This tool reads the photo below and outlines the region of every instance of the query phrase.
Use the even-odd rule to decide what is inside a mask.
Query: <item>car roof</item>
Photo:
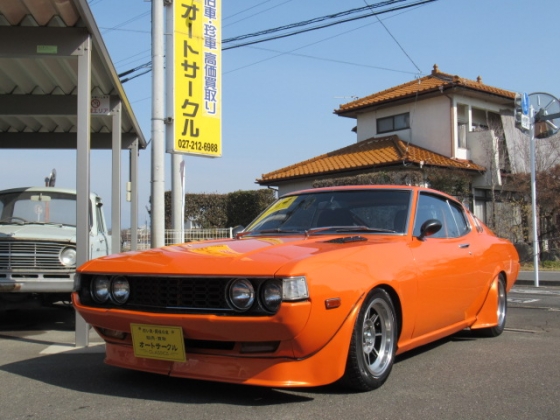
[[[382,185],[354,185],[336,186],[307,189],[297,191],[293,191],[289,193],[284,194],[283,196],[288,196],[292,195],[313,193],[317,192],[336,191],[361,190],[409,190],[426,191],[444,195],[448,195],[443,192],[425,187],[416,186],[398,185],[393,185],[386,184]]]
[[[14,193],[33,192],[47,192],[62,193],[76,195],[76,190],[67,188],[48,187],[42,186],[44,187],[23,187],[0,190],[0,194]],[[92,199],[98,197],[96,193],[91,192],[90,195]]]
[[[460,200],[448,194],[441,191],[425,187],[418,186],[398,185],[384,184],[382,185],[355,185],[335,186],[305,189],[284,194],[282,197],[287,197],[295,195],[318,193],[333,191],[345,191],[368,190],[404,190],[420,192],[426,192],[439,195],[460,203]]]

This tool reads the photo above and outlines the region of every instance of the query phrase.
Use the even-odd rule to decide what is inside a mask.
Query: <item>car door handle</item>
[[[471,245],[468,243],[462,243],[464,244],[460,244],[459,247],[460,248],[467,248]]]

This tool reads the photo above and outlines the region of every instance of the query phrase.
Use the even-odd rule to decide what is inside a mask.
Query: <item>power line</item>
[[[238,44],[228,47],[222,48],[223,51],[269,41],[289,37],[295,35],[341,24],[377,15],[409,8],[437,1],[438,0],[421,0],[412,4],[395,7],[389,9],[376,12],[371,12],[355,17],[343,19],[337,21],[324,24],[291,32],[286,34],[282,34],[270,37]],[[236,39],[240,39],[241,37],[237,37],[235,38],[231,38],[227,40],[223,40],[222,44],[229,42]],[[247,38],[257,36],[256,34],[247,34],[242,37]],[[399,2],[407,0],[393,0],[393,2],[397,1]],[[379,2],[375,7],[378,7]]]
[[[238,44],[228,47],[222,48],[223,51],[287,37],[302,33],[316,30],[348,22],[395,11],[403,10],[437,1],[438,0],[420,0],[413,3],[395,7],[379,11],[373,11],[370,9],[386,6],[390,4],[398,3],[409,0],[390,0],[370,5],[359,8],[348,10],[334,14],[308,20],[304,22],[317,22],[321,20],[327,20],[332,16],[347,16],[358,11],[370,10],[370,12],[360,16],[343,19],[310,28],[306,28],[286,34],[282,34],[267,38]],[[271,33],[280,31],[279,28],[303,26],[303,22],[293,24],[268,30],[227,39],[222,41],[222,44],[228,42],[255,37],[266,32]],[[127,75],[146,67],[151,66],[151,62],[149,62],[120,74]],[[236,71],[285,54],[289,54],[292,52],[286,52],[228,72]],[[139,75],[125,79],[123,83],[144,74],[149,73],[149,69]],[[292,51],[298,50],[310,46],[307,45]],[[419,68],[413,63],[420,72]],[[324,40],[318,41],[323,42]]]
[[[420,69],[405,50],[404,49],[397,39],[396,39],[388,28],[379,17],[379,16],[375,15],[378,21],[392,38],[394,40],[401,50],[416,68],[417,69],[419,73],[422,73]],[[365,4],[369,6],[367,0],[363,0]]]
[[[120,80],[121,84],[122,84],[129,81],[141,76],[148,73],[152,71],[151,64],[150,62],[150,68],[149,68],[143,72],[136,75],[132,76],[131,77]]]
[[[247,11],[258,7],[263,4],[267,3],[274,0],[265,0],[265,1],[249,7],[231,15],[227,17],[224,17],[223,20],[226,20],[236,16],[243,13]]]
[[[303,54],[291,52],[283,52],[276,50],[259,47],[249,47],[251,48],[270,52],[279,53],[279,54],[271,58],[277,57],[281,55],[289,55],[317,60],[330,62],[349,65],[387,71],[402,73],[411,74],[416,74],[415,72],[393,69],[385,67],[376,66],[365,64],[350,62],[348,61],[329,58],[313,56],[314,55]],[[239,70],[236,69],[232,71]],[[249,66],[245,66],[244,68]]]
[[[248,19],[250,18],[266,12],[290,2],[294,0],[287,0],[282,3],[270,7],[266,9],[261,11],[245,17],[236,21],[223,26],[224,28],[227,27],[231,26]],[[252,9],[270,1],[270,0],[263,2],[230,16],[222,19],[223,21],[246,11]]]
[[[302,21],[260,31],[235,37],[224,39],[222,43],[227,43],[269,34],[278,32],[298,27],[307,26],[311,24],[333,19],[344,16],[346,16],[364,11],[373,7],[381,7],[398,2],[406,1],[408,0],[388,0],[383,2],[382,2],[375,5],[351,9],[336,13]]]
[[[240,70],[271,60],[284,55],[291,55],[304,57],[327,61],[333,61],[333,60],[310,56],[307,56],[303,54],[297,54],[294,52],[329,40],[367,27],[375,24],[378,22],[371,22],[354,28],[305,45],[292,50],[283,52],[254,46],[248,48],[279,53],[275,55],[237,68],[223,73],[228,74]],[[416,73],[380,67],[370,66],[373,68],[389,71],[413,74],[417,74]],[[365,67],[369,67],[367,65],[363,65],[356,63],[347,62],[340,60],[334,60],[334,61],[346,64]],[[390,18],[396,17],[404,13],[407,13],[411,9],[407,9],[389,17]]]
[[[114,26],[105,30],[105,33],[115,30],[119,28],[142,18],[146,16],[151,15],[151,10],[150,10],[141,14],[129,19],[128,20]]]
[[[134,68],[123,72],[118,74],[119,79],[122,77],[126,76],[142,69],[148,69],[142,73],[138,75],[121,80],[121,83],[128,81],[147,73],[147,72],[151,71],[152,67],[152,61],[150,61]]]

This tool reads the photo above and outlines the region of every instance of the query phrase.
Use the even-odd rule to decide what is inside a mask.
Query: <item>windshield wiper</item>
[[[284,229],[276,228],[274,229],[257,230],[255,231],[247,232],[247,234],[269,234],[273,233],[284,234],[296,233],[303,234],[305,230],[289,229]]]
[[[59,222],[50,222],[32,221],[27,221],[22,223],[24,225],[36,224],[37,225],[47,225],[62,226],[66,224]]]
[[[396,231],[388,229],[375,228],[371,228],[366,226],[331,226],[329,227],[320,227],[309,229],[306,233],[308,236],[313,234],[318,233],[325,231],[333,230],[338,233],[341,232],[361,232],[392,233],[396,233]]]

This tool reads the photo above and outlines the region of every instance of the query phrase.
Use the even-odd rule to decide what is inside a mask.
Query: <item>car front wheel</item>
[[[384,289],[373,289],[365,300],[355,324],[349,350],[345,373],[341,380],[342,385],[358,391],[369,391],[380,387],[388,377],[392,368],[396,349],[398,329],[394,306],[390,297]]]

